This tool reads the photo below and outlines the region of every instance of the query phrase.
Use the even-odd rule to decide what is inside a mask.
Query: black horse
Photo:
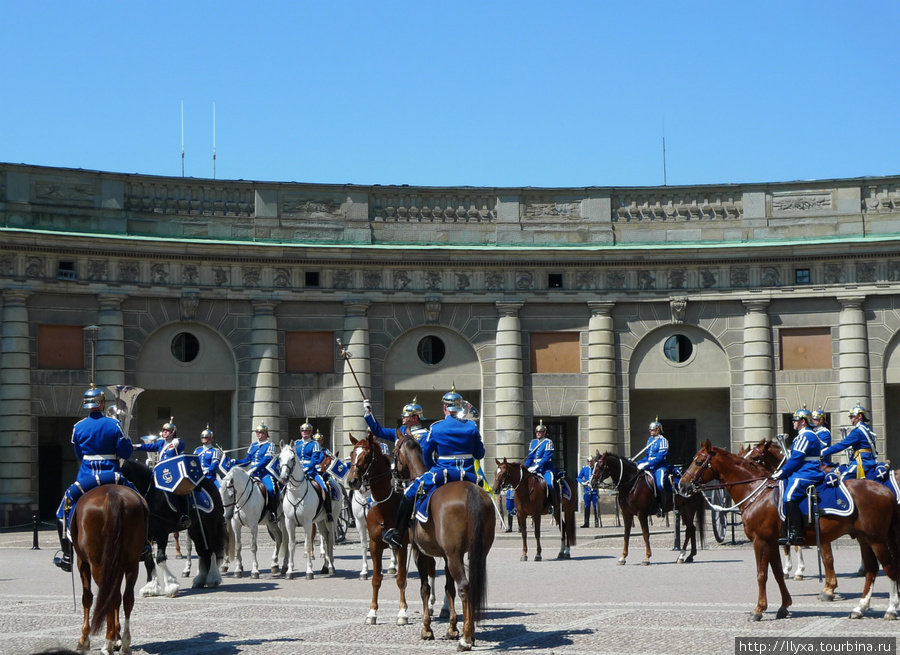
[[[152,558],[145,559],[148,581],[141,591],[142,596],[176,595],[180,586],[177,580],[169,571],[166,564],[166,551],[169,535],[179,531],[179,512],[170,507],[163,492],[156,488],[151,469],[142,463],[129,460],[122,465],[122,472],[146,499],[150,510],[149,528],[148,535],[158,545],[155,566]],[[188,535],[195,545],[198,554],[199,572],[192,582],[192,587],[217,587],[221,582],[218,563],[224,561],[227,534],[221,497],[214,483],[204,477],[198,487],[209,494],[213,502],[213,510],[208,514],[195,509],[191,510],[192,524],[188,530]]]

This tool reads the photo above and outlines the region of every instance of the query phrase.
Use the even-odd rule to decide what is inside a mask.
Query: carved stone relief
[[[0,274],[11,276],[15,274],[15,256],[10,254],[8,255],[3,255],[0,259]]]
[[[139,265],[135,262],[120,262],[119,267],[118,279],[123,282],[132,283],[139,281]]]
[[[35,195],[36,199],[52,202],[57,201],[83,203],[93,202],[94,196],[94,190],[92,186],[83,184],[55,183],[38,181],[35,185]]]
[[[865,263],[858,263],[856,266],[856,281],[862,283],[871,283],[876,282],[876,264],[867,262]]]
[[[577,290],[592,290],[597,288],[596,273],[592,271],[578,271],[576,274],[575,286]]]
[[[404,270],[398,270],[393,273],[394,287],[397,290],[406,290],[410,289],[412,279],[409,275],[408,271]]]
[[[274,276],[273,281],[275,286],[279,288],[289,288],[292,286],[291,281],[291,273],[289,269],[279,267],[274,270]]]
[[[533,289],[534,284],[533,281],[533,274],[529,271],[516,271],[516,288],[520,290],[528,290]]]
[[[773,215],[782,214],[793,214],[807,212],[815,210],[827,210],[832,208],[832,194],[828,191],[809,191],[807,192],[774,192],[772,196],[772,207]]]
[[[888,263],[888,277],[889,281],[894,282],[900,281],[900,262],[895,262],[893,261]]]
[[[840,284],[846,282],[846,275],[844,266],[841,264],[827,264],[825,267],[825,284]]]
[[[490,291],[496,291],[504,289],[504,275],[500,272],[494,271],[486,274],[485,279],[485,288]]]
[[[223,286],[228,285],[229,281],[230,269],[222,267],[213,267],[214,278],[214,282],[216,286]]]
[[[749,286],[749,270],[746,268],[732,268],[730,271],[730,286],[733,288],[745,288]]]
[[[29,256],[26,261],[26,275],[29,277],[43,277],[45,274],[45,260],[41,257]]]
[[[624,272],[618,271],[609,271],[606,275],[607,287],[610,289],[624,289],[625,287],[626,277]]]
[[[180,300],[180,313],[182,321],[192,321],[195,319],[197,310],[199,305],[200,296],[198,292],[192,291],[185,291]]]
[[[151,265],[151,283],[156,284],[165,284],[168,276],[167,267],[165,263],[155,263]]]
[[[718,271],[708,269],[704,269],[700,271],[701,286],[704,288],[715,288],[717,285]]]
[[[466,289],[471,286],[469,275],[465,273],[456,273],[456,289],[461,291]]]
[[[334,275],[334,286],[338,289],[347,289],[352,288],[352,272],[347,269],[338,269]]]
[[[199,283],[199,265],[185,265],[182,270],[182,283],[188,285],[194,285]]]
[[[244,267],[242,271],[242,283],[244,287],[253,288],[259,287],[261,278],[261,267],[255,266],[250,267]]]
[[[686,311],[686,308],[688,300],[686,297],[678,297],[670,300],[670,308],[672,316],[672,322],[675,324],[679,324],[683,323]]]
[[[103,281],[108,279],[108,262],[105,260],[90,260],[88,266],[88,280],[93,281]]]
[[[373,290],[382,289],[382,273],[379,271],[365,271],[363,275],[363,283],[364,289]]]
[[[439,298],[426,298],[425,307],[426,324],[436,324],[439,322],[441,310],[441,302]]]
[[[638,274],[638,288],[641,290],[650,290],[655,289],[655,276],[653,272],[648,270],[641,270]]]
[[[440,272],[436,271],[427,271],[425,277],[425,283],[426,289],[431,290],[441,290],[441,276]]]
[[[761,271],[761,279],[760,284],[764,287],[776,287],[781,286],[780,269],[773,267],[763,267]]]
[[[580,209],[581,202],[556,202],[552,200],[542,199],[527,199],[524,211],[524,218],[550,218],[581,219]]]
[[[668,272],[668,287],[671,289],[685,289],[687,273],[685,269],[677,269]]]

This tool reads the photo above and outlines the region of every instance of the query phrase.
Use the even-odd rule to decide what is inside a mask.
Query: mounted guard
[[[295,452],[304,471],[309,479],[315,481],[322,495],[326,513],[327,521],[333,522],[332,505],[332,496],[330,485],[326,483],[327,474],[320,473],[319,467],[323,460],[324,456],[320,443],[322,436],[317,440],[313,438],[313,428],[308,419],[301,426],[301,439],[295,443]]]
[[[133,444],[134,451],[140,451],[158,453],[158,467],[168,460],[183,455],[185,446],[183,441],[177,437],[177,428],[174,422],[174,417],[170,417],[169,421],[162,426],[162,439],[154,442]],[[170,493],[170,497],[180,514],[178,523],[181,530],[187,530],[192,524],[189,512],[189,503],[186,493]],[[166,475],[162,470],[157,475]]]
[[[270,467],[272,465],[277,465],[278,455],[275,444],[268,441],[269,435],[268,428],[263,420],[257,427],[255,431],[257,441],[250,446],[246,455],[243,459],[234,461],[234,466],[246,467],[251,476],[255,477],[262,482],[267,492],[266,507],[270,514],[271,521],[277,524],[278,516],[278,507],[280,503],[280,485]]]
[[[401,415],[402,419],[402,424],[400,428],[402,434],[409,434],[413,436],[421,443],[428,432],[421,422],[425,420],[422,408],[414,397],[412,401],[403,407]],[[380,426],[372,413],[371,402],[365,398],[363,400],[364,418],[371,432],[376,438],[393,443],[396,439],[396,430],[384,428]]]
[[[200,465],[204,476],[215,484],[217,488],[220,486],[218,476],[221,464],[226,457],[223,450],[215,443],[214,434],[207,423],[206,429],[201,432],[201,445],[195,449],[194,454],[199,457]]]
[[[825,449],[822,454],[826,460],[832,455],[848,449],[850,453],[850,463],[839,467],[841,477],[854,477],[858,479],[875,479],[875,469],[877,465],[876,435],[867,424],[867,418],[868,410],[859,403],[849,411],[849,418],[853,427],[841,441]]]
[[[562,476],[553,463],[554,445],[552,441],[548,436],[548,430],[541,419],[535,429],[535,438],[530,441],[528,453],[522,465],[530,471],[540,474],[545,481],[549,503],[549,514],[553,515],[555,507],[559,506],[560,500],[556,482]]]
[[[635,462],[640,470],[650,473],[655,481],[656,496],[658,508],[656,513],[657,517],[664,517],[667,505],[667,494],[671,493],[671,488],[667,489],[667,478],[668,468],[667,464],[668,442],[663,433],[663,427],[657,418],[649,424],[649,435],[644,456]]]

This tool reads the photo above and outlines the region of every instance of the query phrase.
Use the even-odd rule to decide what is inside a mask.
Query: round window
[[[682,334],[678,334],[670,337],[666,340],[663,348],[666,358],[675,363],[684,363],[689,359],[693,351],[693,345],[689,338]]]
[[[446,347],[443,341],[438,337],[430,335],[420,339],[417,348],[417,353],[420,360],[424,363],[430,365],[435,365],[440,363],[444,358],[446,354]]]
[[[174,337],[171,343],[171,350],[174,357],[179,361],[185,363],[193,361],[198,355],[200,346],[199,341],[193,334],[186,332],[181,332]]]

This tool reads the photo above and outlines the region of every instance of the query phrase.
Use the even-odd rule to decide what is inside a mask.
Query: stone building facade
[[[889,409],[900,401],[900,177],[713,186],[608,188],[453,188],[320,185],[171,178],[0,164],[0,526],[51,514],[77,467],[68,441],[93,369],[98,386],[125,384],[145,389],[133,403],[130,436],[154,434],[171,416],[191,448],[209,424],[223,448],[245,450],[257,423],[266,422],[275,441],[296,437],[299,424],[309,418],[337,451],[347,450],[349,433],[365,433],[360,398],[368,396],[382,425],[393,425],[402,406],[416,397],[430,420],[439,416],[439,398],[452,386],[479,407],[488,457],[522,458],[538,420],[549,426],[557,444],[558,465],[574,472],[595,449],[636,454],[645,444],[647,423],[662,420],[676,461],[687,459],[704,439],[731,448],[788,430],[787,416],[803,404],[829,412],[833,433],[848,425],[847,410],[860,401],[871,410],[882,454],[900,461],[900,435]],[[352,356],[343,358],[337,340]]]

